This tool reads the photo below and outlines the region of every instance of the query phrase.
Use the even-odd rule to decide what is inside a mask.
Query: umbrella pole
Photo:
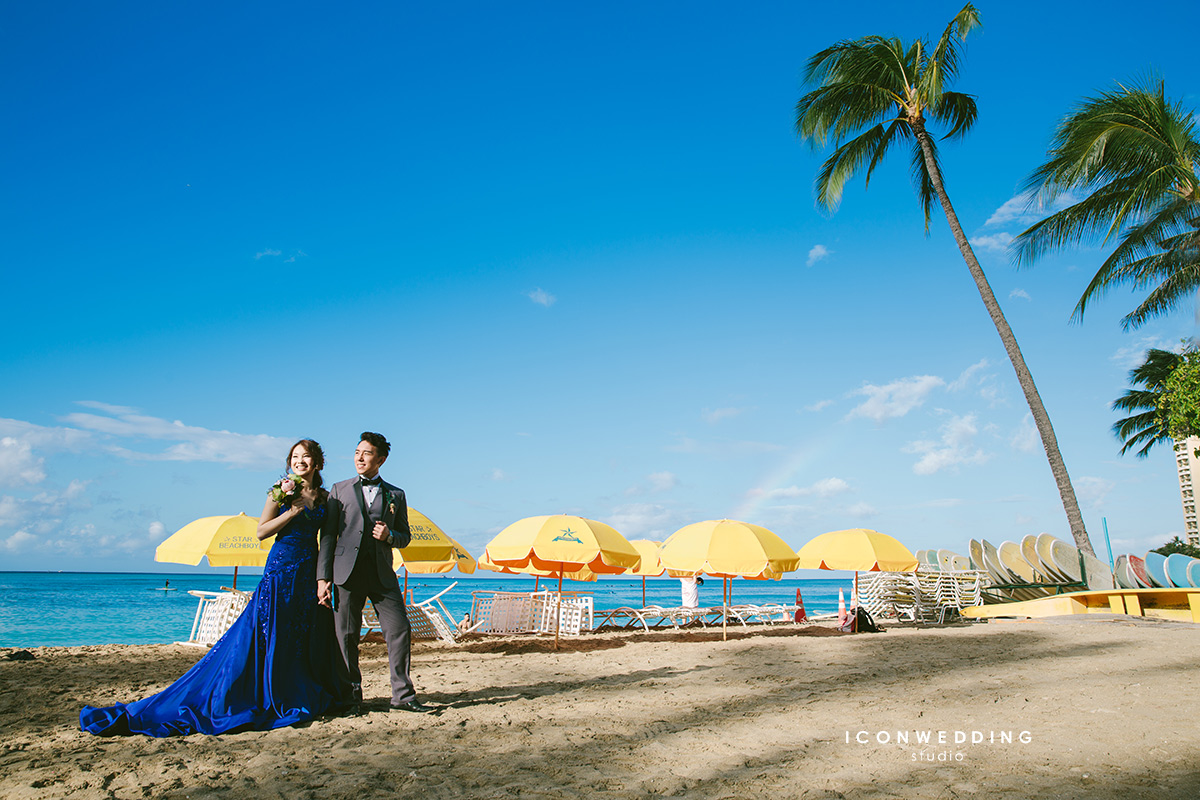
[[[642,607],[645,608],[646,604],[646,578],[647,577],[643,576],[643,600]]]
[[[235,567],[233,578],[232,588],[236,591],[237,586],[237,582],[238,568],[236,565]]]
[[[728,597],[729,592],[728,577],[723,577],[723,612],[722,637],[723,641],[727,641],[727,620],[729,608]]]
[[[404,585],[403,592],[407,603],[410,598],[408,592],[408,571],[406,565],[404,568]]]
[[[560,569],[558,579],[558,592],[556,613],[555,638],[555,650],[559,650],[559,632],[561,617],[561,605],[562,583],[563,578],[562,573],[563,565],[560,561]]]

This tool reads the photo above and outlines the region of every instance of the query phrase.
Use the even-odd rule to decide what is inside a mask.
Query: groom
[[[362,696],[358,651],[363,606],[369,597],[376,609],[387,646],[393,710],[425,713],[434,710],[418,701],[410,674],[410,629],[403,592],[394,571],[391,547],[405,548],[411,539],[404,491],[380,479],[377,472],[387,458],[391,446],[380,433],[363,432],[354,457],[358,478],[335,483],[330,492],[327,518],[321,534],[318,562],[317,596],[322,605],[333,605],[336,635],[354,686],[355,702],[361,702]]]

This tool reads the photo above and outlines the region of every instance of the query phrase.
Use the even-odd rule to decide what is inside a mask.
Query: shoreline
[[[1200,626],[1118,619],[913,628],[889,626],[887,633],[844,635],[825,628],[754,627],[721,643],[719,631],[598,633],[562,640],[568,648],[555,653],[548,637],[476,637],[456,647],[427,641],[414,644],[413,673],[423,700],[444,707],[433,717],[388,713],[384,646],[365,642],[361,656],[368,715],[327,719],[275,731],[165,739],[91,737],[76,727],[80,706],[128,702],[164,688],[204,652],[176,645],[108,645],[29,649],[33,661],[8,661],[15,648],[0,648],[0,795],[7,798],[130,797],[209,798],[277,796],[362,799],[385,785],[394,796],[432,798],[686,795],[690,798],[885,797],[1194,797],[1200,795],[1200,737],[1190,715],[1200,697],[1193,675],[1200,656]]]

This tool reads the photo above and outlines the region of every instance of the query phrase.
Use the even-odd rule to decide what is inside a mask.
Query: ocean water
[[[74,646],[108,644],[158,644],[188,639],[199,602],[188,590],[218,591],[232,582],[230,574],[69,573],[63,572],[0,572],[0,647]],[[407,586],[419,602],[457,583],[441,599],[458,620],[470,611],[475,590],[532,591],[535,582],[532,578],[484,573],[465,575],[456,573],[441,575],[412,575]],[[809,613],[829,613],[837,610],[839,588],[844,590],[849,603],[851,580],[789,579],[778,581],[733,580],[733,602],[793,602],[799,588]],[[591,583],[564,582],[563,590],[592,593],[596,609],[643,605],[643,585],[640,579],[610,578]],[[666,606],[680,604],[680,582],[667,576],[645,580],[645,603]],[[721,605],[721,580],[707,579],[700,591],[700,605]],[[260,576],[239,574],[237,588],[252,592]],[[167,582],[171,591],[163,591]]]

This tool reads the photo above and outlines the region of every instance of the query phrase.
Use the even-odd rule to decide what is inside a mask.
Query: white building
[[[1184,539],[1187,544],[1200,546],[1200,525],[1197,518],[1193,478],[1200,480],[1200,461],[1195,454],[1200,445],[1200,437],[1190,437],[1183,441],[1175,441],[1174,446],[1177,464],[1185,525],[1185,534]]]

